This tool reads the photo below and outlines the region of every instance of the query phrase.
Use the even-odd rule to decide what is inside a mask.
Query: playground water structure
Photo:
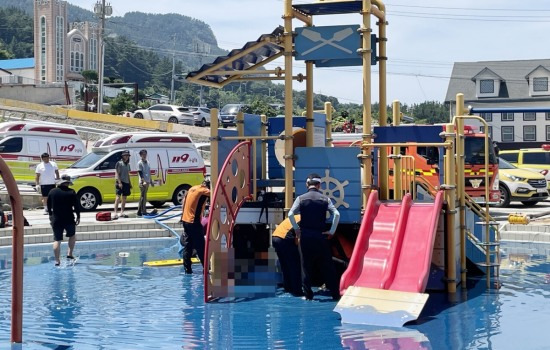
[[[404,328],[343,325],[332,310],[335,304],[329,294],[317,293],[315,301],[311,302],[282,293],[263,298],[243,299],[228,303],[224,302],[203,303],[201,265],[195,265],[196,275],[185,275],[181,266],[158,268],[142,267],[144,261],[173,257],[178,248],[175,238],[94,242],[79,242],[77,247],[79,259],[75,266],[55,268],[51,259],[51,244],[25,247],[24,340],[22,350],[47,349],[302,349],[506,349],[543,349],[547,347],[547,336],[540,328],[550,316],[550,258],[547,254],[549,246],[544,244],[504,243],[503,248],[507,253],[503,261],[502,288],[498,293],[485,288],[484,280],[468,279],[468,288],[452,296],[445,293],[432,293],[420,319]],[[4,302],[0,304],[0,348],[9,348],[9,288],[1,288],[0,297]],[[10,282],[11,257],[9,248],[1,248],[0,253],[0,284],[4,286]]]
[[[306,191],[300,184],[312,170],[322,174],[324,189],[341,212],[341,230],[357,234],[351,241],[368,231],[359,225],[369,195],[379,188],[380,201],[399,200],[406,198],[410,202],[417,199],[400,190],[402,177],[396,175],[394,197],[388,196],[388,163],[389,150],[409,145],[436,147],[445,163],[441,171],[443,182],[439,189],[443,191],[446,204],[435,206],[429,211],[437,220],[420,232],[398,229],[399,240],[384,238],[380,243],[391,246],[380,259],[407,266],[415,258],[405,254],[407,261],[401,261],[400,250],[411,237],[415,243],[425,238],[432,244],[423,246],[422,253],[434,253],[433,264],[423,262],[419,276],[434,275],[440,290],[446,290],[455,302],[463,287],[468,287],[467,270],[467,259],[485,271],[485,287],[493,287],[493,273],[498,277],[500,258],[498,235],[488,215],[479,207],[473,207],[464,196],[464,178],[456,175],[464,173],[463,151],[464,119],[475,117],[465,116],[462,96],[457,97],[457,115],[452,122],[444,126],[444,132],[426,140],[418,136],[421,132],[406,134],[386,126],[386,108],[380,109],[380,127],[393,130],[393,138],[384,138],[381,133],[376,137],[371,132],[371,63],[373,58],[370,15],[379,19],[378,58],[380,66],[379,104],[386,107],[385,77],[386,61],[385,6],[378,0],[327,2],[294,6],[291,0],[284,0],[284,26],[244,47],[242,51],[234,50],[225,58],[189,74],[187,79],[193,82],[219,87],[239,78],[254,80],[254,75],[276,75],[273,80],[285,76],[285,118],[274,118],[284,121],[277,131],[277,120],[267,120],[262,116],[237,114],[237,130],[218,130],[217,123],[211,126],[212,157],[211,172],[213,193],[206,240],[203,299],[212,305],[230,305],[229,330],[240,325],[253,308],[275,290],[273,249],[270,245],[270,231],[280,222],[292,203],[294,196]],[[360,147],[345,149],[331,148],[330,125],[332,107],[326,104],[323,115],[313,112],[312,68],[315,60],[306,60],[306,92],[308,103],[306,117],[292,116],[292,81],[305,79],[292,74],[292,53],[295,49],[303,55],[314,50],[294,47],[292,17],[302,20],[308,28],[307,37],[324,44],[348,37],[355,32],[362,34],[353,43],[361,42],[360,50],[347,50],[360,53],[360,63],[363,67],[363,133]],[[362,25],[354,30],[337,28],[331,35],[333,39],[324,39],[320,33],[312,34],[313,16],[320,14],[342,14],[361,13]],[[406,282],[404,287],[410,294],[404,297],[405,301],[389,298],[390,310],[407,309],[413,297],[421,296],[422,302],[409,320],[419,317],[428,297],[424,279],[419,288],[410,288],[413,282]],[[373,308],[372,292],[361,285],[352,285],[362,292],[356,295],[346,292],[338,305],[357,310]],[[276,167],[270,160],[268,177],[265,146],[276,140],[284,141],[283,162]],[[330,318],[329,324],[341,322],[333,312],[311,317],[309,312],[316,313],[316,308],[305,306],[307,315],[301,323],[317,332],[319,325],[310,326],[308,320]],[[284,55],[285,70],[254,70],[259,66]],[[262,191],[275,186],[285,187],[284,198],[262,195],[263,201],[258,200]],[[306,128],[305,148],[294,142],[293,127]],[[378,221],[401,227],[406,215],[399,215],[394,218],[377,217]],[[21,328],[16,326],[12,342],[21,343]],[[194,309],[217,310],[217,306],[195,304]],[[485,137],[485,168],[488,168],[488,139]],[[260,317],[271,317],[262,304]],[[382,271],[391,277],[399,274],[392,266],[392,271]],[[394,174],[409,174],[411,169],[395,170]],[[14,290],[14,299],[22,292],[22,284]],[[375,292],[394,295],[389,290],[377,288]],[[442,313],[439,303],[430,317]],[[250,332],[247,321],[242,323],[243,332]],[[232,64],[253,69],[237,71]],[[24,248],[14,239],[14,251]],[[22,264],[21,258],[14,257],[14,266]],[[22,273],[22,267],[14,270],[14,278]],[[213,320],[208,316],[204,321],[210,327]],[[212,109],[212,118],[217,119],[218,110]],[[23,317],[16,309],[12,317]],[[215,331],[216,339],[225,329]],[[254,347],[255,341],[250,340],[245,344]],[[124,303],[126,299],[114,299],[116,303]],[[109,298],[102,298],[106,305],[111,303]],[[300,299],[293,299],[288,305],[298,303]],[[365,254],[355,258],[359,261],[370,253]],[[384,280],[384,285],[392,286],[389,280]],[[399,108],[394,108],[394,114],[399,115]],[[489,183],[487,170],[484,183]],[[261,332],[271,334],[271,328]],[[375,171],[361,171],[361,167]],[[489,198],[487,185],[485,198]],[[486,294],[495,293],[488,288]],[[380,158],[376,163],[373,156]]]

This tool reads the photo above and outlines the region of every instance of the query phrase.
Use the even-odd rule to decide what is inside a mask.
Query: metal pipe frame
[[[292,78],[293,69],[292,64],[293,56],[293,28],[292,23],[293,15],[292,0],[284,0],[284,11],[283,15],[284,23],[284,30],[283,39],[284,43],[285,79],[285,123],[284,121],[285,140],[285,214],[290,209],[293,203],[294,184],[293,163],[294,158],[293,149],[293,125],[292,121],[293,115],[293,101]]]
[[[446,143],[452,146],[446,148],[445,157],[445,180],[446,190],[445,195],[447,203],[447,238],[446,242],[447,250],[447,288],[449,293],[455,293],[456,291],[457,278],[456,273],[455,240],[455,225],[456,205],[455,166],[454,151],[452,147],[454,134],[454,124],[446,124]]]
[[[218,139],[219,111],[216,107],[211,110],[211,126],[210,124],[211,132],[211,136],[210,140],[211,144],[211,156],[210,163],[211,161],[210,169],[211,187],[215,187],[218,177],[219,171],[218,162],[219,162],[218,158],[219,146]]]
[[[457,136],[456,143],[457,184],[457,187],[459,203],[460,237],[461,251],[461,278],[462,288],[466,289],[466,263],[466,238],[465,191],[465,177],[461,175],[464,174],[465,166],[464,162],[465,158],[464,150],[465,150],[464,122],[463,118],[456,118],[456,132]],[[460,93],[456,95],[457,115],[461,116],[465,114],[464,103],[464,95]],[[487,188],[489,182],[485,182]],[[488,202],[488,197],[486,197],[486,202]]]
[[[371,80],[372,82],[371,65],[371,21],[370,17],[371,11],[371,0],[362,0],[362,25],[360,29],[362,36],[362,47],[361,51],[362,57],[363,81],[363,133],[362,138],[365,144],[371,144],[372,137],[371,128],[372,130],[371,89]],[[364,171],[362,172],[363,176],[362,180],[363,196],[363,207],[366,207],[373,180],[371,170],[368,170],[372,168],[371,147],[362,147],[363,152],[362,156]]]
[[[0,174],[8,192],[13,215],[12,244],[12,290],[11,313],[11,343],[22,343],[23,313],[23,278],[24,238],[24,222],[22,201],[16,181],[9,167],[0,156]]]

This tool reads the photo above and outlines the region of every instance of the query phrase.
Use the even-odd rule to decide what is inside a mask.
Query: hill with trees
[[[224,54],[224,51],[217,47],[217,41],[210,27],[204,22],[188,17],[176,14],[148,14],[136,12],[130,12],[121,17],[111,17],[106,25],[105,82],[134,82],[138,84],[142,96],[156,92],[169,95],[172,75],[172,55],[176,56],[176,73],[197,70],[202,64],[212,62],[216,56]],[[284,104],[284,87],[280,84],[275,84],[270,81],[249,81],[231,83],[221,89],[209,88],[176,81],[176,103],[183,105],[199,105],[201,102],[209,107],[221,108],[228,103],[243,103],[250,104],[256,112],[274,115],[281,112],[271,108],[269,104]],[[0,59],[33,57],[33,0],[0,0]],[[448,120],[448,112],[444,105],[438,102],[432,101],[408,106],[402,106],[402,113],[413,117],[419,123],[436,123]],[[334,120],[338,130],[345,119],[353,119],[360,123],[362,112],[362,105],[350,103],[341,104],[337,98],[321,94],[314,94],[314,109],[323,109],[325,102],[330,101],[335,109]],[[97,21],[92,12],[69,4],[69,21]],[[131,96],[122,95],[112,102],[115,112],[138,108],[133,105]],[[304,91],[295,91],[293,109],[297,115],[306,109],[306,97]],[[374,119],[378,119],[379,107],[376,102],[372,107]],[[388,116],[392,115],[391,106],[388,106]],[[138,107],[145,107],[145,102]]]

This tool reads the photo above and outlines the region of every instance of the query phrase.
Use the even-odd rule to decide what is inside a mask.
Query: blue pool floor
[[[23,349],[341,349],[548,349],[547,327],[550,320],[550,263],[548,259],[549,245],[533,244],[506,244],[502,247],[506,252],[501,274],[502,288],[498,291],[485,289],[485,279],[470,279],[467,288],[452,295],[445,293],[432,293],[418,321],[397,329],[342,325],[338,314],[332,311],[336,303],[326,294],[318,291],[315,301],[310,302],[284,293],[279,289],[275,296],[203,303],[203,283],[200,265],[194,265],[195,275],[185,275],[181,266],[161,268],[141,267],[143,261],[176,257],[174,239],[156,240],[78,243],[77,250],[80,259],[74,267],[55,268],[51,260],[51,245],[27,247],[24,277],[24,312]],[[9,348],[11,291],[11,264],[8,249],[0,251],[0,348]]]

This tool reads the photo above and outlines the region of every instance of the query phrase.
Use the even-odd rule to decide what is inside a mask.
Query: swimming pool
[[[76,252],[81,258],[74,267],[55,268],[50,260],[51,245],[28,246],[25,250],[23,340],[23,349],[308,349],[548,349],[546,330],[550,319],[550,244],[504,244],[503,249],[507,252],[502,271],[503,286],[499,292],[484,290],[484,280],[470,280],[470,289],[451,297],[444,293],[432,294],[418,322],[402,329],[385,329],[370,327],[341,325],[338,314],[332,311],[335,304],[328,295],[316,296],[316,301],[310,302],[281,293],[273,297],[204,304],[200,267],[194,264],[196,275],[184,275],[182,267],[149,268],[140,266],[143,261],[176,257],[175,239],[104,242],[78,242]],[[8,348],[10,329],[11,276],[10,249],[0,249],[0,348]]]

